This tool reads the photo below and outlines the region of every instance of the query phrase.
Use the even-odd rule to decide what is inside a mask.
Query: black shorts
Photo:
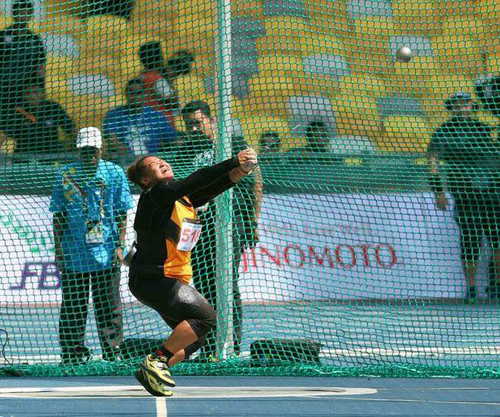
[[[215,312],[212,306],[208,302],[196,289],[173,278],[139,275],[131,270],[129,278],[129,288],[133,295],[141,302],[157,311],[172,330],[180,323],[185,320],[189,322],[193,330],[200,339],[205,337],[208,332],[215,324]]]
[[[460,228],[461,240],[462,260],[469,262],[476,262],[480,256],[482,239],[485,236],[494,250],[500,248],[500,203],[499,196],[495,194],[473,194],[475,195],[459,196],[455,197],[456,209],[456,219]]]

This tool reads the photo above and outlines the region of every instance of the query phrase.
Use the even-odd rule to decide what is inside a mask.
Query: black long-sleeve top
[[[238,158],[234,157],[218,164],[198,170],[184,179],[176,181],[163,181],[156,184],[151,188],[143,192],[139,200],[134,226],[137,236],[136,241],[137,251],[132,260],[132,269],[142,274],[174,277],[188,282],[191,275],[190,254],[177,250],[183,219],[196,219],[194,209],[205,204],[234,185],[229,176],[230,171],[239,166]]]

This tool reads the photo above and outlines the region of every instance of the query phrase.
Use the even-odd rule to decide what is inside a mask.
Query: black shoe
[[[88,362],[91,358],[92,354],[90,349],[85,346],[77,346],[70,350],[63,350],[61,357],[62,360],[61,363],[64,366],[76,366],[84,364]]]

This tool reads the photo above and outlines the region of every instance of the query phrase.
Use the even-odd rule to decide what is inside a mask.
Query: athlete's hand
[[[251,173],[258,163],[257,154],[254,149],[248,148],[238,153],[237,157],[240,165],[240,168],[247,174]]]

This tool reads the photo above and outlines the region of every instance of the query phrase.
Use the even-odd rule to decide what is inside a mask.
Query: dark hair
[[[33,11],[34,9],[34,4],[29,0],[14,0],[12,4],[12,13],[14,14],[19,11],[29,9]]]
[[[265,142],[267,138],[269,138],[274,141],[275,145],[273,148],[279,147],[280,144],[281,146],[281,141],[278,133],[273,131],[267,131],[263,133],[260,135],[259,146],[260,148],[265,147]]]
[[[211,113],[210,106],[204,101],[200,100],[196,100],[190,102],[185,105],[181,112],[182,115],[184,120],[186,120],[187,116],[197,111],[201,111],[201,113],[210,118],[211,118]]]
[[[140,78],[134,78],[130,80],[129,80],[126,85],[125,88],[125,94],[128,94],[129,90],[132,86],[139,85],[142,89],[144,86],[144,84]]]
[[[163,62],[164,60],[160,41],[152,41],[144,44],[140,46],[139,51],[139,57],[140,61],[147,70],[153,67],[157,67],[160,63],[163,67]]]
[[[191,65],[194,61],[194,55],[186,50],[178,50],[172,57],[168,59],[167,63],[167,67],[171,70],[174,78],[183,75],[188,75],[191,71]]]
[[[142,177],[143,179],[145,166],[144,166],[143,162],[146,158],[154,156],[149,154],[138,158],[132,165],[128,167],[127,172],[127,176],[129,181],[143,189],[147,188],[141,183]]]
[[[306,137],[310,137],[311,135],[316,133],[319,130],[323,129],[327,130],[326,124],[322,121],[313,121],[309,123],[306,129]]]

